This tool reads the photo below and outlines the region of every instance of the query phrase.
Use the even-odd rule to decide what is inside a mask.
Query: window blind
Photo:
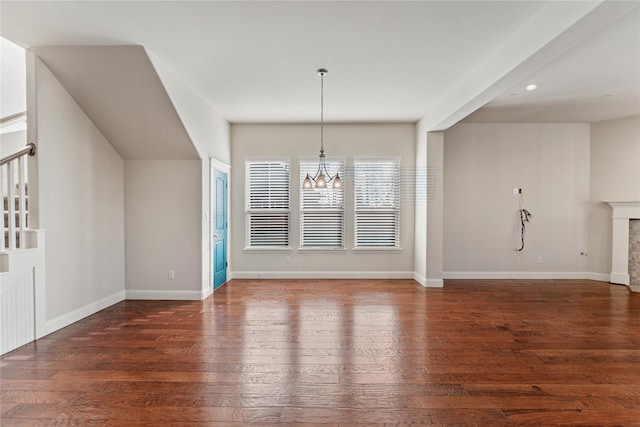
[[[330,183],[326,189],[302,189],[302,183],[307,174],[314,176],[317,171],[318,165],[318,159],[300,160],[300,207],[301,211],[300,218],[300,247],[332,248],[343,248],[345,244],[344,228],[344,188],[332,189]],[[326,159],[328,173],[333,177],[337,172],[344,180],[344,159]]]
[[[399,247],[400,169],[400,159],[354,159],[354,228],[355,234],[354,247]]]
[[[290,187],[290,162],[286,160],[245,161],[245,204],[246,218],[245,243],[247,247],[288,247],[289,243]]]

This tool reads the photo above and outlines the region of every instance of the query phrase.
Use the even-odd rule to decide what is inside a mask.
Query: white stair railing
[[[25,237],[25,232],[28,228],[27,162],[26,155],[34,156],[36,152],[36,146],[32,143],[23,148],[0,159],[0,190],[2,194],[2,200],[3,212],[0,216],[0,228],[3,232],[0,241],[0,252],[11,251],[18,249],[25,249],[27,245]]]

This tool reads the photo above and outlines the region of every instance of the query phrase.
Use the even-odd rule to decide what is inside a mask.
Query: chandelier
[[[321,68],[317,70],[317,72],[321,79],[320,119],[320,140],[321,144],[319,158],[319,163],[317,171],[313,177],[312,177],[307,173],[306,177],[303,182],[303,189],[312,189],[310,188],[322,189],[327,188],[328,183],[332,183],[332,188],[336,189],[342,187],[342,181],[338,174],[331,176],[327,170],[326,159],[324,152],[323,138],[324,134],[324,116],[323,112],[324,106],[323,100],[324,86],[324,76],[328,73],[327,69]]]

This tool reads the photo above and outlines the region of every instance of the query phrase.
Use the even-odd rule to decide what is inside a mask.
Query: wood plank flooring
[[[488,426],[519,425],[603,425],[640,426],[640,295],[630,293],[626,287],[591,281],[447,281],[444,289],[425,289],[410,280],[233,280],[203,302],[125,301],[0,358],[0,406],[2,426],[237,426],[252,425],[349,426],[414,424]]]

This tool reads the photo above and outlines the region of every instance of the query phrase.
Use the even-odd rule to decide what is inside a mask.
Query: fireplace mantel
[[[629,220],[634,219],[640,219],[640,201],[612,201],[607,203],[613,208],[613,213],[612,218],[613,222],[612,259],[612,270],[610,276],[610,282],[630,286],[629,265],[628,266],[629,249]],[[633,292],[640,292],[640,287],[630,287]]]

